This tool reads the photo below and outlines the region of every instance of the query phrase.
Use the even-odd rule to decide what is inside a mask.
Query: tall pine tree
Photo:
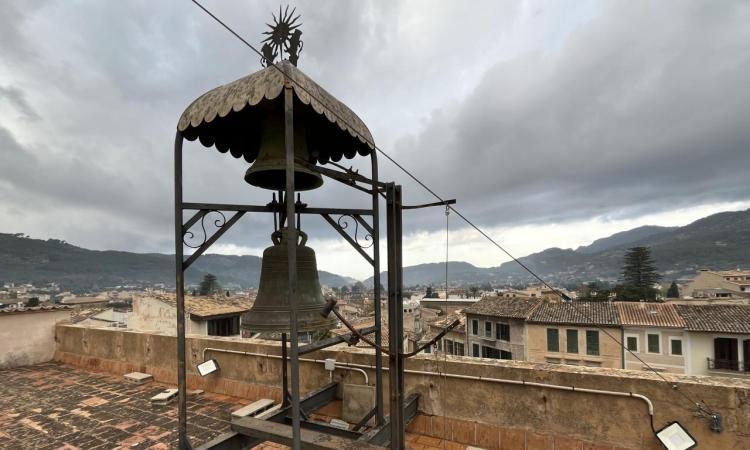
[[[634,247],[627,250],[625,255],[622,273],[623,284],[618,289],[618,298],[622,300],[655,300],[657,292],[653,286],[662,278],[656,270],[649,247]]]
[[[219,284],[216,276],[212,274],[206,274],[203,280],[199,286],[199,295],[203,296],[212,295],[218,293],[222,291],[221,285]]]
[[[680,296],[679,289],[675,281],[673,281],[670,286],[667,292],[666,297],[669,298],[679,298]]]

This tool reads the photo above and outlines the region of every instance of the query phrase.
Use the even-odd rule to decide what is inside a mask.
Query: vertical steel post
[[[175,135],[174,156],[174,203],[175,251],[177,328],[178,394],[178,445],[180,450],[185,450],[190,448],[187,432],[186,374],[185,327],[184,286],[183,251],[183,212],[182,207],[183,203],[182,194],[182,155],[183,137],[179,131]]]
[[[403,348],[403,330],[402,247],[401,236],[402,232],[401,217],[401,187],[390,182],[386,187],[387,220],[388,270],[389,354],[390,425],[391,449],[405,449],[403,407],[404,400],[403,359],[401,355]]]
[[[286,407],[289,403],[288,392],[288,363],[287,340],[287,334],[282,332],[281,338],[282,346],[281,350],[282,356],[282,407]]]
[[[299,358],[298,347],[297,300],[296,296],[297,282],[296,251],[298,234],[296,230],[294,170],[294,133],[293,110],[293,91],[290,83],[287,79],[284,88],[285,136],[286,170],[286,215],[289,241],[287,246],[288,250],[288,301],[290,308],[291,369],[293,449],[297,450],[301,449],[300,422]]]
[[[381,304],[380,300],[381,296],[380,259],[380,248],[379,231],[380,227],[379,204],[378,167],[376,150],[373,150],[371,154],[372,197],[373,225],[373,230],[372,237],[374,245],[373,252],[374,269],[373,276],[374,290],[373,288],[375,319],[375,341],[377,345],[375,350],[376,376],[376,423],[379,427],[384,423],[383,399],[382,354],[380,347],[382,344],[382,323]]]

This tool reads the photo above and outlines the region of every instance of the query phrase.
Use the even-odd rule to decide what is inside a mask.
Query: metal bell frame
[[[300,427],[340,436],[356,444],[381,446],[386,444],[395,449],[405,449],[405,424],[416,415],[418,394],[404,398],[404,359],[417,353],[403,354],[402,210],[450,204],[456,200],[422,205],[404,206],[402,202],[402,187],[392,182],[381,182],[378,178],[377,149],[370,151],[371,179],[332,162],[333,169],[295,160],[294,143],[294,90],[288,78],[283,85],[284,139],[286,170],[286,190],[279,191],[280,199],[264,205],[204,203],[184,202],[183,197],[183,143],[186,136],[177,128],[174,147],[174,193],[178,382],[178,432],[180,449],[192,449],[187,434],[187,398],[184,285],[184,273],[197,259],[246,213],[278,213],[282,225],[286,221],[291,240],[296,242],[300,215],[305,214],[319,215],[335,229],[373,268],[375,326],[358,332],[362,334],[375,333],[375,371],[376,405],[354,429],[359,429],[374,417],[375,427],[366,433],[339,429],[308,421],[300,406],[312,409],[332,400],[335,393],[335,384],[323,387],[301,399],[299,387],[299,356],[357,338],[354,332],[298,347],[296,296],[296,245],[288,245],[290,319],[291,327],[289,339],[291,354],[287,357],[286,334],[282,335],[282,373],[283,401],[281,409],[272,419],[291,423],[293,431],[293,448],[301,448]],[[360,209],[343,208],[311,207],[295,199],[295,163],[326,177],[369,194],[371,199],[369,207]],[[380,197],[385,197],[387,249],[389,336],[388,357],[390,417],[384,415],[381,294],[380,285]],[[239,433],[231,433],[225,439],[205,448],[243,448],[247,445],[262,442]],[[203,242],[198,246],[186,245],[185,236],[193,237],[191,230],[199,221],[203,230]],[[357,241],[357,230],[361,226],[372,239],[372,257]],[[213,222],[217,230],[209,237],[203,224],[207,214],[218,213],[221,218]],[[354,237],[347,233],[347,223],[341,219],[352,219],[356,227]],[[291,366],[291,393],[287,388],[287,359]],[[184,246],[196,249],[185,259]],[[183,222],[185,212],[194,212],[190,218]],[[223,212],[233,212],[228,221]]]

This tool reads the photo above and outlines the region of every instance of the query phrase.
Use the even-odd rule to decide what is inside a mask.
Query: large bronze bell
[[[245,175],[245,181],[254,186],[277,191],[286,189],[286,179],[285,136],[284,117],[280,114],[270,114],[263,119],[260,147],[257,158],[253,165],[248,169]],[[295,162],[294,167],[294,177],[295,191],[302,191],[311,190],[319,187],[324,183],[320,174],[305,167]],[[304,123],[295,123],[294,132],[294,156],[307,162],[310,158],[308,150]],[[295,122],[302,120],[295,117]]]
[[[290,306],[288,300],[288,258],[289,232],[288,228],[272,233],[273,245],[265,249],[263,255],[260,282],[256,299],[250,311],[243,316],[242,328],[252,332],[272,331],[283,332],[290,332]],[[299,230],[301,242],[297,244],[297,288],[296,292],[298,332],[328,330],[335,327],[336,319],[331,314],[324,318],[320,312],[327,307],[320,286],[314,249],[305,246],[307,235]]]

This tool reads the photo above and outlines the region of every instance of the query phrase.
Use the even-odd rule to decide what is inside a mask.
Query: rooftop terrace
[[[630,392],[647,397],[653,405],[654,423],[657,429],[674,420],[680,421],[704,448],[750,449],[750,381],[742,379],[668,375],[669,385],[654,374],[644,372],[447,356],[419,355],[407,361],[405,379],[406,395],[419,394],[416,417],[407,426],[409,447],[415,449],[479,447],[489,449],[660,449],[651,429],[647,401],[627,396]],[[222,422],[231,408],[262,398],[280,400],[280,378],[279,343],[250,339],[187,336],[188,388],[213,392],[206,397],[218,402],[211,412],[204,412],[192,399],[188,413],[188,431],[191,436],[210,438],[204,433],[203,416]],[[127,371],[145,371],[163,385],[174,384],[176,367],[175,359],[164,356],[176,353],[176,338],[171,336],[115,329],[98,329],[59,324],[56,330],[57,346],[56,359],[80,369],[102,371],[118,376],[105,379],[116,381]],[[300,391],[310,393],[331,380],[322,363],[324,358],[335,358],[338,364],[361,368],[369,374],[370,386],[374,378],[372,351],[342,346],[307,354],[300,366]],[[721,433],[712,432],[705,418],[697,417],[692,406],[673,389],[672,384],[684,393],[701,400],[723,415],[724,429]],[[36,406],[33,386],[20,386],[28,417],[33,421],[37,415],[45,416],[48,407]],[[343,368],[332,375],[334,383],[362,385],[365,379],[361,373]],[[195,365],[208,358],[217,358],[220,371],[205,377],[197,376]],[[342,402],[337,401],[316,412],[324,422],[338,415]],[[605,395],[582,392],[583,388],[619,392],[625,396]],[[84,388],[74,405],[90,397],[105,397]],[[175,408],[165,411],[173,427]],[[78,429],[91,430],[91,423],[83,421]],[[51,389],[52,384],[46,381],[39,384]],[[154,391],[141,393],[144,400]]]
[[[109,449],[118,448],[165,449],[174,447],[177,440],[177,419],[175,405],[152,406],[149,398],[171,386],[160,383],[136,385],[126,381],[120,376],[90,372],[59,363],[53,362],[6,370],[0,372],[0,448],[29,449]],[[188,402],[191,420],[190,434],[192,442],[199,443],[205,442],[228,430],[231,411],[248,402],[234,397],[209,393],[188,396]]]

